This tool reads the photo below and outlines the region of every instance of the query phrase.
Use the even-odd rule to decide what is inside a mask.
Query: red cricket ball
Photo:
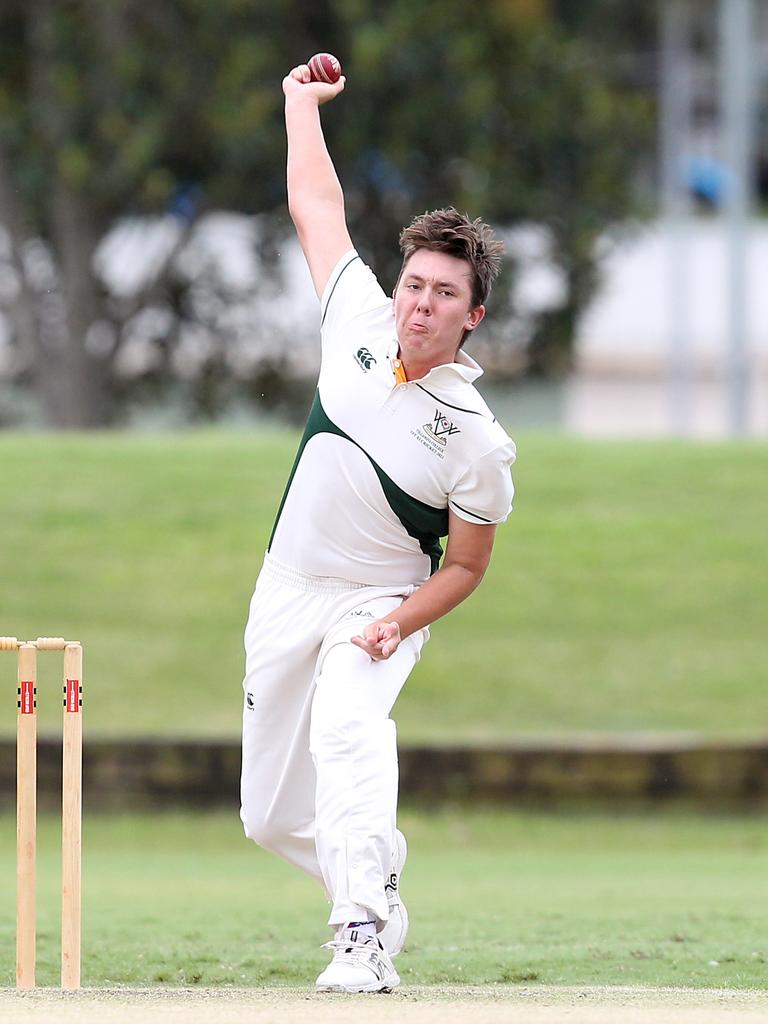
[[[339,79],[341,75],[341,66],[336,57],[329,53],[318,53],[310,58],[308,62],[312,81],[321,82],[328,84],[335,84]]]

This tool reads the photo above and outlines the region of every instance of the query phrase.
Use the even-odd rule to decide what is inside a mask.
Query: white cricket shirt
[[[434,367],[421,379],[398,384],[395,369],[398,347],[392,302],[357,253],[350,250],[335,266],[321,300],[321,366],[317,392],[273,530],[268,550],[279,562],[309,574],[377,586],[421,584],[437,569],[442,552],[439,540],[448,533],[448,508],[470,523],[502,523],[510,513],[513,490],[510,470],[516,448],[472,384],[483,372],[476,362],[460,350],[454,363]]]

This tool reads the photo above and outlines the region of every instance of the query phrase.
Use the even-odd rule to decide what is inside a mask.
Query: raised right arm
[[[322,296],[331,273],[341,257],[353,247],[346,223],[343,192],[325,142],[320,121],[319,106],[335,97],[343,90],[345,82],[343,77],[334,85],[312,82],[307,64],[293,69],[283,82],[285,98],[285,118],[288,143],[287,182],[289,212],[294,223],[318,296]]]

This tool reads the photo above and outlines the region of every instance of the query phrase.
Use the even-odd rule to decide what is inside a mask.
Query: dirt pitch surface
[[[508,1024],[737,1024],[768,1021],[768,991],[708,989],[501,986],[407,987],[388,995],[357,996],[316,993],[308,989],[284,988],[240,989],[85,989],[72,994],[45,988],[23,993],[10,989],[0,990],[0,1020],[5,1024],[111,1024],[306,1024],[359,1024],[362,1012],[366,1024]]]

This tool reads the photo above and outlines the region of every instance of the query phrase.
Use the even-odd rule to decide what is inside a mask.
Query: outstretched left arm
[[[449,527],[447,548],[443,564],[439,570],[396,610],[389,615],[367,626],[361,636],[352,638],[352,643],[364,650],[375,660],[384,660],[394,653],[402,639],[442,617],[467,598],[480,583],[489,563],[495,538],[496,526],[471,524],[449,510]]]

